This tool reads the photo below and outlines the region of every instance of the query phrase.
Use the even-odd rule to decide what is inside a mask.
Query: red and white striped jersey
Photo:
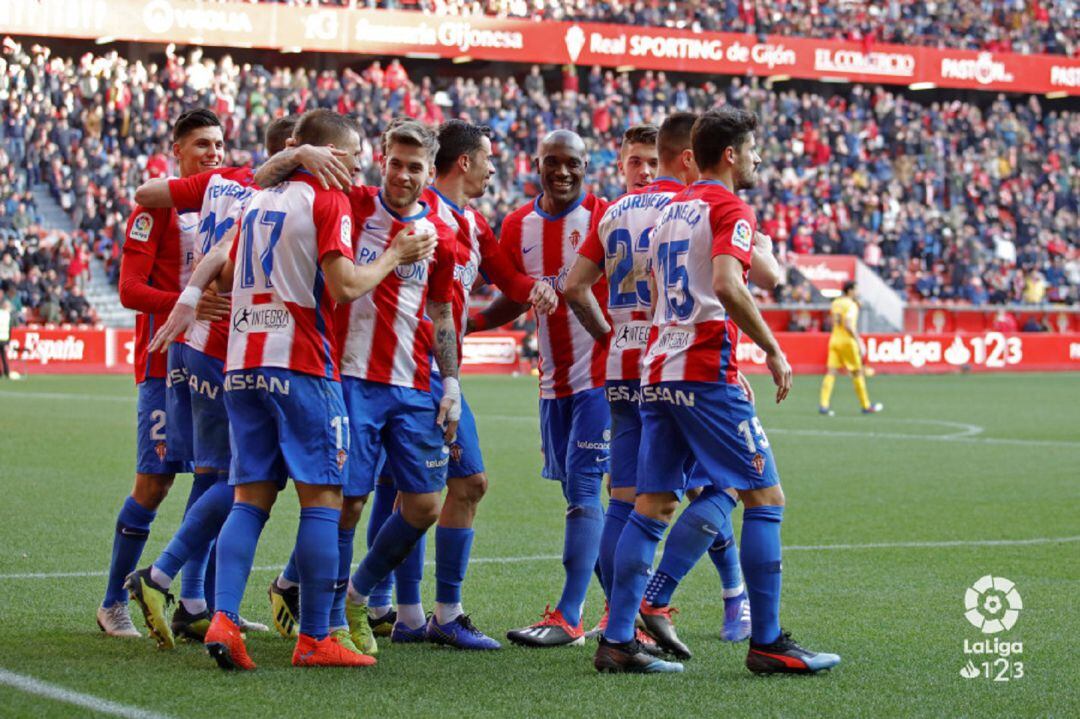
[[[736,352],[740,331],[715,294],[713,282],[713,258],[722,254],[734,256],[742,264],[744,282],[749,271],[756,220],[751,208],[722,184],[715,181],[701,181],[691,185],[673,198],[661,215],[652,234],[649,253],[651,269],[656,279],[658,298],[642,374],[642,384],[676,381],[736,383],[738,369]]]
[[[227,371],[265,367],[280,368],[335,380],[339,378],[334,339],[334,303],[327,290],[320,262],[330,253],[340,253],[352,260],[354,234],[347,196],[338,190],[323,190],[317,181],[304,171],[297,171],[284,183],[255,193],[250,199],[231,251],[234,267],[231,320],[226,367]]]
[[[374,382],[425,390],[429,390],[433,331],[432,322],[426,314],[426,301],[449,303],[453,301],[456,236],[445,224],[433,222],[431,205],[421,200],[421,210],[415,215],[403,217],[386,205],[378,187],[354,187],[349,195],[352,213],[359,232],[355,254],[357,265],[373,262],[385,251],[394,237],[407,225],[436,233],[438,241],[435,257],[428,261],[399,266],[371,292],[340,310],[339,339],[342,374]]]
[[[453,308],[459,343],[459,361],[466,323],[468,318],[470,294],[478,276],[495,285],[513,301],[522,303],[527,302],[535,280],[521,272],[515,267],[507,252],[499,243],[487,222],[471,206],[459,207],[433,187],[425,190],[422,197],[432,208],[432,221],[444,224],[457,237]]]
[[[606,345],[595,341],[568,308],[562,298],[567,274],[576,256],[577,249],[606,205],[602,200],[588,193],[558,216],[547,215],[540,207],[541,196],[523,206],[506,217],[503,222],[501,242],[517,265],[525,274],[547,283],[557,291],[561,300],[554,313],[537,318],[537,335],[540,359],[540,397],[546,399],[565,397],[603,385],[605,379]],[[602,307],[606,303],[606,282],[599,282],[593,289]]]
[[[194,247],[194,257],[196,262],[211,249],[240,219],[244,207],[257,188],[252,170],[247,167],[228,167],[208,171],[184,178],[169,180],[169,190],[174,205],[179,212],[199,212],[198,234]],[[226,358],[229,323],[227,319],[212,323],[196,320],[186,334],[185,343],[190,347],[221,360]]]
[[[128,220],[123,248],[119,284],[120,299],[123,305],[138,312],[136,319],[135,360],[136,384],[148,378],[162,378],[166,376],[167,358],[164,353],[148,354],[148,346],[156,331],[166,320],[191,273],[198,216],[194,213],[179,214],[172,208],[147,208],[136,206]]]
[[[610,204],[579,249],[579,254],[603,268],[608,287],[607,311],[611,321],[612,333],[609,343],[606,371],[606,380],[638,380],[652,320],[652,311],[647,269],[650,235],[662,211],[676,194],[686,186],[671,178],[660,178],[648,186],[625,194]]]

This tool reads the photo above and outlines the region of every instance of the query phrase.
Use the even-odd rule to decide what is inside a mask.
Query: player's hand
[[[791,368],[783,353],[779,351],[766,355],[766,365],[772,374],[773,380],[777,388],[776,400],[777,404],[781,403],[788,395],[791,389],[793,381],[793,377]]]
[[[444,392],[440,402],[436,423],[444,429],[444,440],[448,445],[456,439],[456,431],[462,414],[461,395],[459,380],[455,377],[444,377],[443,382]]]
[[[149,353],[160,352],[166,352],[173,341],[190,328],[196,317],[196,309],[185,304],[177,303],[174,307],[164,325],[157,331],[152,339],[148,349]]]
[[[761,232],[755,232],[753,240],[753,245],[755,249],[758,249],[765,253],[771,254],[773,250],[773,241],[771,237]]]
[[[212,287],[205,289],[195,308],[195,316],[197,320],[204,321],[218,321],[228,318],[231,308],[231,300],[227,297],[221,297]]]
[[[740,371],[737,374],[737,382],[743,390],[746,395],[749,402],[753,405],[755,404],[755,397],[753,389],[746,376]]]
[[[537,281],[533,286],[529,296],[528,300],[532,305],[537,314],[548,315],[555,311],[558,305],[558,297],[556,292],[547,282]]]
[[[352,176],[341,158],[347,157],[347,153],[339,149],[322,146],[301,145],[297,150],[296,158],[302,167],[312,174],[320,183],[323,189],[338,189],[347,191],[351,188]]]
[[[411,223],[396,234],[387,251],[394,253],[398,265],[405,265],[420,261],[430,260],[434,255],[437,244],[437,237],[428,230],[419,230]]]

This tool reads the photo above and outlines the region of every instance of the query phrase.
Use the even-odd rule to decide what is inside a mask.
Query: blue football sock
[[[421,586],[426,546],[426,534],[420,537],[404,560],[393,571],[396,588],[396,596],[398,605],[414,605],[422,603],[421,594]]]
[[[751,640],[757,644],[771,644],[780,636],[779,610],[781,587],[781,526],[784,510],[783,506],[759,506],[744,509],[741,542],[741,561],[751,607]]]
[[[128,593],[123,587],[126,576],[135,570],[148,537],[151,524],[157,513],[145,508],[129,496],[125,500],[117,518],[106,592],[102,606],[108,607],[118,602],[128,603]]]
[[[330,618],[330,628],[348,627],[345,611],[346,595],[354,548],[355,529],[344,529],[338,528],[338,561],[337,578],[334,589],[334,595]]]
[[[220,533],[217,544],[217,560],[215,610],[223,612],[234,622],[238,622],[240,605],[253,562],[258,539],[270,514],[249,503],[234,502]]]
[[[329,633],[330,614],[335,595],[335,586],[339,568],[339,548],[338,539],[341,514],[340,510],[327,507],[307,507],[301,509],[299,525],[295,547],[300,578],[300,601],[301,607],[300,632],[318,640],[325,638]]]
[[[153,562],[153,566],[172,579],[184,568],[181,598],[202,599],[203,576],[210,546],[218,534],[230,510],[233,499],[233,488],[226,482],[216,482],[214,486],[208,489],[186,512],[180,526],[158,558]],[[200,573],[188,573],[192,558],[200,555],[204,561],[199,563]],[[191,587],[197,586],[199,594],[193,594]]]
[[[719,535],[717,540],[709,550],[709,557],[717,568],[721,581],[723,597],[726,603],[741,596],[745,593],[738,548],[732,534],[726,537]]]
[[[603,636],[609,641],[622,643],[631,641],[635,634],[634,625],[649,577],[657,548],[668,526],[666,522],[649,518],[634,511],[630,516],[617,545],[614,566],[614,578],[609,606],[609,620]]]
[[[397,494],[396,487],[391,483],[378,482],[375,487],[371,502],[371,512],[368,523],[366,539],[369,551],[381,527],[392,514]],[[394,582],[394,576],[391,572],[375,586],[370,595],[369,606],[374,607],[387,607],[391,605]]]
[[[436,583],[436,602],[444,604],[460,604],[462,596],[461,589],[468,566],[474,534],[474,530],[470,528],[452,528],[437,526],[435,533],[436,557],[435,563]]]
[[[370,596],[377,583],[388,575],[407,557],[413,546],[424,534],[426,530],[414,527],[404,520],[400,512],[394,512],[383,525],[365,557],[352,576],[351,582],[358,594]]]
[[[204,593],[206,600],[208,613],[212,616],[214,612],[214,599],[216,591],[216,569],[217,543],[216,538],[210,545],[204,583]]]
[[[603,527],[603,515],[601,507],[588,505],[572,505],[567,509],[564,541],[563,562],[565,573],[565,583],[557,608],[571,626],[577,626],[581,620],[581,612],[596,563],[599,551],[599,543]]]
[[[180,590],[180,599],[204,600],[204,588],[209,549],[209,541],[204,545],[190,546],[182,571],[182,582]],[[199,502],[203,496],[219,483],[219,477],[217,469],[206,472],[195,472],[191,489],[181,524],[182,529],[193,509]],[[214,537],[224,519],[224,514],[215,528]],[[231,502],[231,497],[225,509],[226,514]]]
[[[298,567],[297,569],[295,546],[281,574],[283,578],[297,586],[300,581]]]
[[[675,522],[667,539],[662,557],[646,590],[645,599],[654,606],[666,606],[670,604],[674,591],[689,572],[715,541],[719,531],[726,523],[730,531],[730,511],[735,504],[726,493],[707,490],[690,503]]]
[[[613,567],[615,551],[619,538],[633,508],[634,504],[613,498],[609,501],[600,538],[598,563],[600,567],[601,583],[604,590],[605,598],[610,598],[611,585],[613,578]]]

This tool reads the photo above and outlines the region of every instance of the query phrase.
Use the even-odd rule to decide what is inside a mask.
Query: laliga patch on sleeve
[[[129,236],[130,239],[141,242],[147,242],[151,234],[153,226],[153,218],[148,212],[142,212],[133,220]]]
[[[731,242],[733,246],[744,251],[749,252],[751,248],[752,240],[752,229],[750,223],[744,219],[740,219],[735,224],[731,238]]]
[[[348,215],[344,215],[341,217],[340,228],[340,241],[342,245],[350,248],[352,247],[351,234],[351,220]]]

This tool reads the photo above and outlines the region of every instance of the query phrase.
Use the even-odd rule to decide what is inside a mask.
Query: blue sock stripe
[[[632,503],[612,498],[609,502],[605,516],[600,540],[598,561],[600,566],[601,582],[606,598],[610,598],[610,591],[613,578],[614,555],[618,540],[633,509]]]
[[[391,573],[394,568],[403,561],[426,530],[417,529],[404,520],[400,512],[394,512],[383,525],[365,557],[353,574],[351,582],[360,594],[370,595],[375,585]]]
[[[741,548],[741,562],[751,608],[751,638],[757,644],[770,644],[780,635],[779,610],[782,581],[781,566],[781,526],[784,508],[779,506],[758,506],[744,509]]]
[[[667,523],[649,518],[634,511],[630,515],[616,549],[614,568],[614,579],[611,595],[608,624],[604,634],[605,638],[614,642],[628,642],[634,638],[634,623],[647,585],[658,545],[667,527]]]
[[[333,600],[331,608],[329,624],[330,628],[348,626],[345,611],[348,581],[353,556],[355,536],[355,529],[343,529],[339,527],[338,532],[338,548],[339,558]]]
[[[248,503],[234,502],[219,535],[216,579],[215,608],[231,617],[238,615],[240,605],[253,562],[258,541],[269,515],[266,511]]]
[[[340,510],[326,507],[308,507],[301,509],[295,549],[300,579],[300,599],[301,603],[300,632],[318,640],[326,637],[329,632],[330,619],[339,569],[339,527],[341,514]]]
[[[406,557],[394,570],[397,600],[398,604],[421,604],[421,586],[426,548],[426,534],[420,537]]]
[[[594,570],[599,552],[599,543],[603,527],[603,515],[601,506],[587,505],[571,505],[567,510],[564,539],[563,563],[565,574],[564,588],[557,607],[569,624],[575,626],[581,622],[581,611]]]

